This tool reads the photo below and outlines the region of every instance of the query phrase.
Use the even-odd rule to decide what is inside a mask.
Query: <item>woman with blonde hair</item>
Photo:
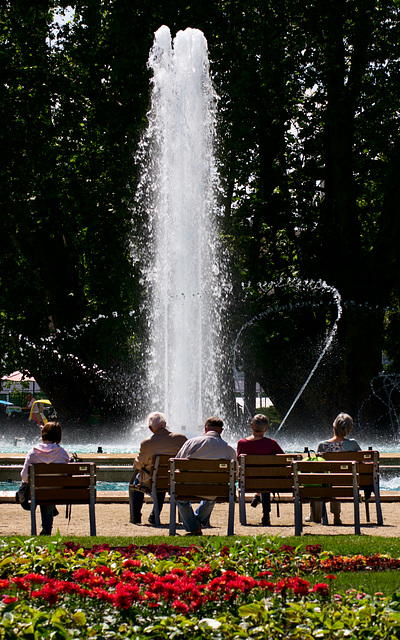
[[[359,451],[362,449],[356,441],[347,437],[350,433],[353,427],[353,420],[349,414],[342,412],[338,414],[333,423],[333,437],[327,440],[320,442],[317,447],[317,454],[322,454],[325,452],[346,452]],[[330,503],[330,510],[334,517],[334,525],[341,525],[342,523],[340,516],[341,512],[341,503],[337,501]],[[312,503],[311,513],[306,519],[306,521],[320,522],[321,518],[321,503]]]

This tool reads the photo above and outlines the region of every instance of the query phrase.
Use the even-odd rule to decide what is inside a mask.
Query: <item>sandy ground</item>
[[[96,504],[97,536],[119,536],[134,537],[156,535],[169,536],[169,504],[166,504],[161,516],[161,527],[157,528],[148,524],[147,520],[151,510],[151,503],[144,503],[141,525],[132,525],[129,521],[129,504]],[[235,504],[235,536],[267,534],[289,536],[294,536],[294,504],[279,504],[280,517],[277,516],[276,504],[272,504],[271,519],[271,527],[260,526],[262,513],[261,506],[253,509],[248,503],[246,507],[247,519],[247,526],[241,526],[239,520],[239,505]],[[362,535],[393,537],[400,536],[400,503],[382,503],[384,525],[376,526],[376,513],[374,504],[370,505],[371,523],[366,522],[364,505],[360,505],[361,527]],[[0,504],[0,536],[30,535],[30,513],[24,510],[16,504]],[[70,522],[65,517],[65,507],[59,506],[60,515],[54,519],[53,534],[59,529],[62,536],[89,536],[89,515],[87,506],[73,505]],[[304,523],[303,535],[319,534],[332,535],[348,535],[354,533],[353,509],[350,504],[344,504],[342,512],[343,526],[325,526],[312,523]],[[224,504],[216,504],[211,517],[211,528],[204,529],[203,535],[226,535],[228,507]],[[184,536],[185,532],[182,525],[177,525],[177,536]],[[40,514],[38,509],[37,516],[37,527],[40,532]],[[303,518],[308,514],[308,506],[303,508]],[[328,513],[329,520],[333,523],[333,518]]]

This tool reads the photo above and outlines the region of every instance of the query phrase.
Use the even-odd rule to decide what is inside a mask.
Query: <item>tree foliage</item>
[[[74,20],[59,27],[53,21],[54,11],[67,8],[67,2],[18,0],[2,3],[2,137],[1,194],[3,229],[0,305],[2,315],[1,346],[9,367],[29,369],[53,398],[67,407],[69,394],[76,394],[80,404],[94,391],[106,388],[115,396],[128,372],[128,385],[138,399],[147,332],[140,261],[130,259],[146,222],[139,210],[131,221],[137,174],[134,157],[148,105],[149,77],[146,62],[154,31],[164,22],[173,33],[188,26],[202,29],[208,41],[212,71],[219,98],[219,155],[223,196],[223,231],[233,262],[235,304],[230,311],[233,336],[250,317],[261,313],[260,320],[244,332],[240,357],[251,378],[260,382],[282,414],[288,409],[338,316],[331,290],[338,289],[344,306],[334,346],[293,412],[292,421],[329,422],[341,408],[356,415],[368,395],[370,380],[380,373],[383,348],[395,370],[400,359],[396,328],[399,316],[399,162],[399,43],[397,32],[400,8],[396,0],[256,0],[158,4],[125,0],[82,0],[73,3]],[[116,404],[130,403],[124,392]]]

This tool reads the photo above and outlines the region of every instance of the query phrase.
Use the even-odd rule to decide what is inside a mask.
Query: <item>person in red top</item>
[[[252,434],[246,438],[239,440],[237,447],[237,456],[242,454],[255,455],[264,455],[283,454],[284,452],[278,443],[274,440],[265,436],[269,423],[268,417],[262,414],[258,414],[253,417],[251,424]],[[258,493],[251,502],[251,506],[256,507],[260,502],[262,503],[263,513],[261,525],[270,526],[270,493],[261,493],[261,499]]]

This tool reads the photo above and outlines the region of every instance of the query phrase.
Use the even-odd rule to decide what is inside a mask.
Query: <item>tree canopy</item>
[[[109,394],[104,406],[140,414],[143,393],[140,383],[146,351],[147,328],[140,254],[134,247],[145,235],[146,218],[137,209],[131,220],[138,174],[134,153],[146,122],[149,94],[149,74],[146,63],[154,32],[164,22],[175,32],[188,26],[201,29],[207,38],[213,78],[219,98],[219,163],[222,180],[222,232],[231,257],[235,294],[229,322],[232,337],[252,317],[263,314],[243,335],[239,358],[250,380],[259,381],[283,416],[312,367],[339,313],[331,290],[340,292],[343,310],[333,347],[293,411],[290,421],[328,424],[340,409],[371,422],[379,422],[378,406],[366,405],[371,382],[382,370],[382,351],[387,354],[389,373],[398,371],[400,347],[397,335],[399,320],[399,157],[399,3],[395,0],[256,0],[158,4],[125,0],[90,0],[70,2],[15,0],[1,4],[1,90],[2,122],[1,199],[3,230],[0,268],[1,351],[4,369],[28,369],[67,415],[80,410],[90,394]],[[57,18],[68,6],[73,9],[70,23]]]

